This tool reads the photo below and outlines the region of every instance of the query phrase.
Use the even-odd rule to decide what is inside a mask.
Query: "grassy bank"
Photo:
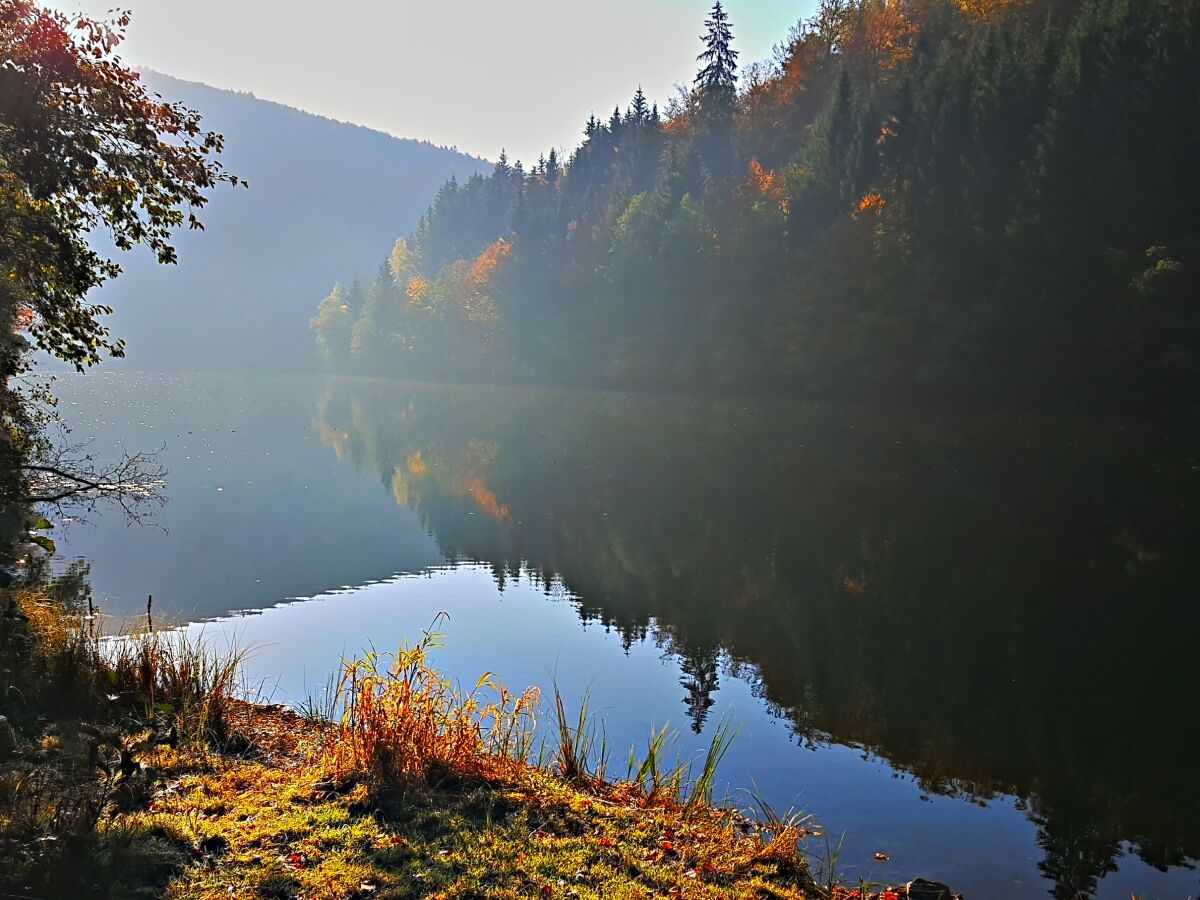
[[[721,739],[691,775],[663,765],[658,741],[622,782],[603,777],[604,748],[592,745],[586,714],[570,720],[558,701],[552,741],[535,749],[537,692],[513,694],[489,676],[464,692],[431,667],[430,638],[391,657],[368,656],[344,668],[336,723],[280,707],[251,704],[235,698],[236,659],[217,661],[176,634],[146,634],[105,646],[87,617],[65,615],[55,603],[28,591],[0,596],[0,715],[0,897],[339,898],[373,897],[806,898],[849,894],[817,882],[803,854],[803,829],[787,821],[761,826],[711,804],[712,775],[724,745]]]

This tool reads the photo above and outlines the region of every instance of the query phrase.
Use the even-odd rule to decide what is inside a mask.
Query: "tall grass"
[[[561,692],[556,681],[553,685],[555,704],[556,738],[555,767],[559,774],[571,781],[580,784],[603,781],[607,774],[608,750],[606,737],[602,730],[598,745],[595,722],[590,713],[590,687],[585,690],[581,698],[578,713],[573,722],[566,710]]]
[[[209,744],[226,745],[230,739],[228,715],[231,703],[239,693],[239,673],[247,652],[234,646],[223,654],[214,653],[203,637],[180,631],[159,632],[147,631],[108,642],[104,646],[102,674],[118,699],[124,697],[140,708],[145,719],[168,719],[177,729],[179,738],[196,745]]]
[[[640,790],[648,800],[682,804],[686,814],[713,806],[713,793],[717,770],[738,732],[729,720],[722,718],[702,759],[698,774],[693,774],[693,765],[676,759],[673,763],[666,762],[667,754],[678,735],[665,725],[648,736],[645,754],[639,760],[636,747],[631,748],[627,779]]]
[[[415,645],[404,644],[395,654],[383,655],[373,649],[357,660],[345,660],[335,703],[343,710],[340,726],[330,747],[331,762],[339,771],[365,771],[380,781],[412,786],[441,770],[485,775],[500,774],[516,762],[524,762],[531,752],[541,695],[533,688],[515,694],[487,672],[470,691],[464,691],[430,664],[429,651],[440,645],[442,635],[433,630],[441,619],[441,614]]]
[[[113,810],[146,801],[152,778],[142,766],[142,756],[163,744],[215,745],[228,750],[231,705],[235,698],[241,653],[213,654],[203,641],[177,632],[141,632],[106,640],[98,618],[68,611],[36,588],[0,592],[0,715],[6,716],[10,745],[0,773],[0,841],[33,842],[71,836],[94,837],[97,825]]]
[[[245,652],[235,648],[218,655],[202,638],[178,631],[141,630],[105,639],[99,617],[67,613],[60,605],[32,590],[10,593],[0,605],[0,713],[27,710],[80,715],[94,720],[125,719],[171,723],[180,739],[198,742],[223,742],[228,736],[227,716],[231,701],[241,693],[238,679]]]
[[[666,763],[666,754],[669,746],[673,745],[677,736],[667,724],[648,735],[645,755],[638,761],[636,747],[630,748],[629,779],[649,800],[668,800],[678,802],[682,794],[685,776],[684,766],[677,758],[673,765]]]
[[[710,807],[713,802],[713,792],[717,769],[741,729],[734,727],[730,719],[722,718],[718,724],[704,758],[699,775],[690,783],[690,791],[686,806],[687,811],[692,811],[699,807]]]
[[[552,733],[538,742],[540,692],[532,687],[519,694],[508,689],[491,673],[484,674],[468,692],[432,666],[431,652],[441,645],[443,635],[435,630],[445,614],[440,614],[416,644],[405,643],[392,655],[372,649],[358,658],[343,660],[340,679],[331,704],[309,702],[309,715],[318,715],[321,708],[341,710],[327,746],[327,758],[337,774],[366,773],[378,782],[411,788],[442,772],[508,777],[542,767],[587,790],[608,785],[609,747],[606,734],[591,712],[590,689],[584,691],[577,710],[570,713],[557,682],[553,683]],[[627,781],[646,802],[683,806],[685,813],[711,807],[717,769],[737,733],[732,723],[722,719],[693,776],[693,766],[665,759],[675,737],[668,726],[650,735],[644,756],[631,751]]]

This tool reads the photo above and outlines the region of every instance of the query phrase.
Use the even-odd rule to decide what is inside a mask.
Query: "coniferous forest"
[[[696,76],[661,108],[639,93],[608,117],[588,117],[581,142],[566,158],[553,149],[530,166],[501,154],[491,175],[446,183],[414,232],[399,241],[375,277],[334,287],[311,323],[322,356],[336,370],[402,376],[640,388],[727,390],[855,397],[921,396],[1019,402],[1046,400],[1147,409],[1189,403],[1200,380],[1200,230],[1193,212],[1200,198],[1200,2],[1186,0],[823,0],[816,14],[795,27],[768,62],[741,66],[730,16],[718,2],[704,23]]]

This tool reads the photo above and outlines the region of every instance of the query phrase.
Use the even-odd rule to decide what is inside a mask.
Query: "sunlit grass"
[[[464,691],[449,678],[432,667],[428,653],[439,644],[441,635],[431,629],[414,645],[404,645],[394,654],[384,655],[372,650],[357,659],[345,661],[334,705],[344,710],[330,744],[329,760],[337,772],[366,772],[379,782],[410,786],[424,782],[439,770],[490,776],[506,775],[512,767],[528,759],[536,726],[540,694],[535,687],[516,694],[489,672],[482,676],[470,691]]]
[[[487,897],[816,897],[795,833],[752,828],[736,813],[711,804],[715,772],[735,732],[723,721],[708,752],[692,766],[666,762],[672,732],[665,728],[651,736],[644,756],[633,753],[626,781],[609,781],[607,741],[590,710],[586,694],[573,714],[555,685],[552,718],[539,755],[538,715],[542,698],[536,688],[514,693],[489,673],[467,690],[435,668],[431,656],[442,638],[431,627],[416,644],[344,661],[333,691],[302,713],[248,702],[238,674],[244,652],[215,653],[202,638],[179,631],[143,631],[108,640],[89,617],[64,615],[32,596],[22,596],[0,646],[22,673],[10,693],[40,708],[76,706],[40,737],[40,753],[62,760],[59,766],[32,770],[18,760],[0,776],[0,836],[32,848],[45,836],[71,837],[75,864],[38,865],[33,851],[0,867],[0,886],[25,883],[53,896],[82,891],[99,896],[163,895],[182,899],[242,896],[361,898],[372,896]]]

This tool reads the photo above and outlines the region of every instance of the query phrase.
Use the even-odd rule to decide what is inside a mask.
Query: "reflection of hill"
[[[1113,861],[1121,841],[1132,841],[1146,861],[1163,865],[1200,853],[1191,752],[1178,738],[1176,702],[1197,683],[1189,656],[1200,619],[1193,597],[1198,575],[1196,519],[1187,513],[1200,499],[1200,484],[1185,446],[1162,435],[1095,425],[1052,434],[1034,422],[905,420],[897,415],[768,404],[459,388],[364,385],[359,393],[330,393],[323,402],[320,427],[338,438],[339,453],[376,472],[399,502],[416,508],[445,551],[492,563],[499,581],[525,567],[562,581],[578,596],[581,615],[616,627],[632,639],[652,630],[681,656],[690,677],[684,687],[697,728],[702,724],[721,649],[755,680],[760,693],[807,738],[865,745],[921,778],[930,790],[982,796],[1007,790],[1027,798],[1045,844],[1047,872],[1073,897]]]

